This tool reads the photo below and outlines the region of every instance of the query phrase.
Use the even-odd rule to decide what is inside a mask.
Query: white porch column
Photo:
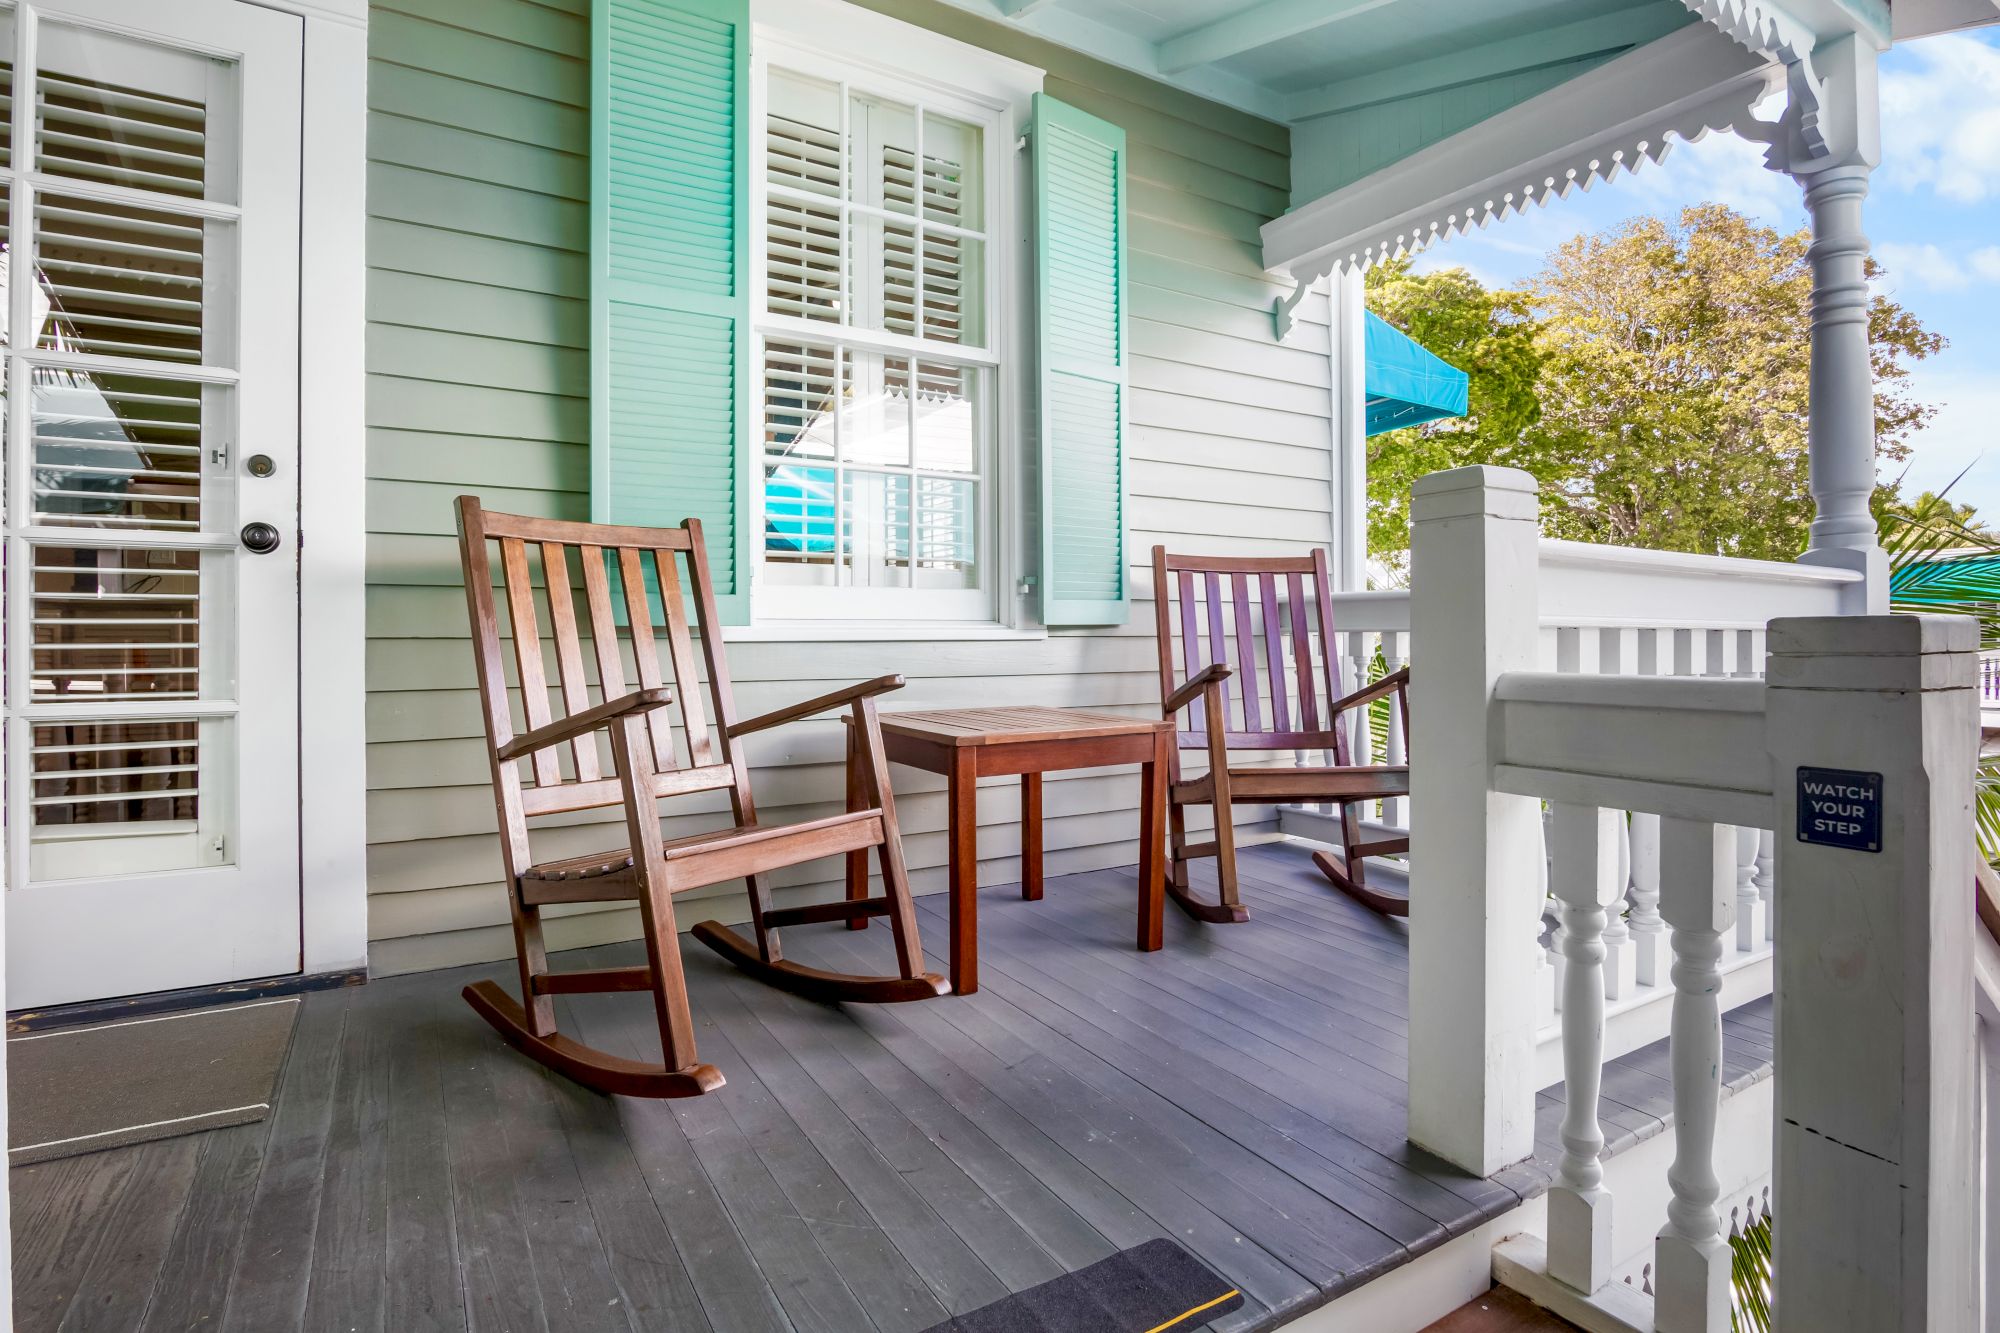
[[[1351,266],[1337,270],[1330,279],[1333,369],[1332,420],[1333,446],[1332,457],[1334,512],[1334,575],[1340,591],[1367,590],[1367,523],[1365,303],[1365,271]]]
[[[1972,960],[1974,827],[1971,807],[1976,738],[1975,625],[1954,617],[1881,616],[1777,620],[1771,623],[1766,715],[1777,803],[1776,874],[1789,896],[1777,923],[1775,1234],[1776,1312],[1780,1333],[1834,1329],[1971,1330],[1976,1319],[1981,1179],[1976,1123]],[[1869,851],[1865,799],[1848,847],[1799,839],[1802,768],[1841,770],[1836,784],[1876,789],[1880,828]]]
[[[1421,822],[1411,850],[1409,1080],[1409,1138],[1458,1166],[1483,1176],[1529,1155],[1533,1148],[1536,1001],[1533,991],[1541,903],[1539,802],[1490,790],[1494,740],[1488,718],[1496,680],[1504,672],[1534,669],[1538,628],[1536,484],[1524,471],[1475,466],[1426,475],[1412,490],[1411,804]]]
[[[1807,153],[1791,112],[1785,122],[1787,169],[1803,187],[1814,236],[1808,253],[1813,275],[1810,376],[1809,485],[1817,509],[1803,561],[1855,569],[1866,575],[1854,613],[1883,614],[1888,610],[1888,570],[1869,505],[1876,479],[1873,382],[1868,333],[1869,294],[1865,274],[1869,244],[1861,222],[1871,169],[1879,162],[1877,51],[1860,37],[1850,34],[1819,44],[1812,56],[1820,108],[1816,126],[1826,145],[1818,155]],[[1795,86],[1808,75],[1793,65],[1790,78]]]

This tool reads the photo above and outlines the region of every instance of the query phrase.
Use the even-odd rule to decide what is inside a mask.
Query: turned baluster
[[[1604,1030],[1604,931],[1607,912],[1622,896],[1617,879],[1617,811],[1560,803],[1554,806],[1552,883],[1562,923],[1561,950],[1564,957],[1562,1043],[1566,1102],[1560,1137],[1563,1146],[1557,1182],[1547,1195],[1548,1269],[1551,1276],[1582,1292],[1594,1292],[1611,1278],[1611,1195],[1604,1187],[1601,1157],[1604,1141],[1597,1112],[1602,1073]]]
[[[1768,939],[1764,902],[1755,881],[1757,855],[1762,833],[1756,828],[1740,827],[1735,830],[1734,855],[1735,913],[1735,944],[1738,952],[1747,953],[1762,947]]]
[[[1389,708],[1385,762],[1392,766],[1407,764],[1407,741],[1403,711],[1392,702]],[[1406,664],[1404,649],[1405,634],[1385,632],[1381,637],[1386,672],[1392,674]],[[1392,827],[1409,828],[1408,797],[1393,797],[1384,800],[1383,821]]]
[[[1733,913],[1738,853],[1735,832],[1726,826],[1668,817],[1661,821],[1661,912],[1672,930],[1674,998],[1671,1021],[1671,1065],[1676,1156],[1667,1176],[1672,1193],[1666,1223],[1655,1240],[1655,1327],[1661,1333],[1718,1333],[1729,1328],[1731,1253],[1716,1206],[1721,1191],[1713,1165],[1722,1054],[1719,964]]]
[[[1651,813],[1633,812],[1630,821],[1629,838],[1631,849],[1631,907],[1628,923],[1633,943],[1635,980],[1641,986],[1657,986],[1665,983],[1666,927],[1660,912],[1660,816]]]
[[[1767,940],[1775,940],[1776,934],[1774,884],[1774,831],[1760,830],[1755,866],[1755,881],[1765,909],[1765,936]]]

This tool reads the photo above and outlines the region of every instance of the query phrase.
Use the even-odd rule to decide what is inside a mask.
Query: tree
[[[1390,558],[1408,547],[1409,492],[1416,479],[1429,472],[1481,461],[1525,468],[1542,479],[1544,471],[1527,440],[1540,412],[1536,389],[1542,358],[1536,346],[1537,327],[1525,292],[1488,290],[1462,268],[1416,275],[1407,260],[1375,265],[1366,276],[1367,301],[1375,313],[1451,364],[1469,373],[1467,416],[1375,436],[1367,444],[1369,551]]]
[[[1472,295],[1459,285],[1479,286],[1461,272],[1435,290],[1474,315],[1486,299],[1516,331],[1529,328],[1538,414],[1503,411],[1481,420],[1484,402],[1512,403],[1521,364],[1461,364],[1472,376],[1473,412],[1465,422],[1429,431],[1471,437],[1461,441],[1382,437],[1376,448],[1387,476],[1428,471],[1433,458],[1507,463],[1535,474],[1543,489],[1543,529],[1551,535],[1605,543],[1788,560],[1803,550],[1812,513],[1806,463],[1811,275],[1806,260],[1807,232],[1779,233],[1719,204],[1688,207],[1674,222],[1643,215],[1607,232],[1574,238],[1556,250],[1526,291]],[[1878,295],[1870,309],[1878,451],[1887,460],[1906,458],[1911,438],[1935,410],[1909,391],[1909,367],[1945,345],[1907,310]],[[1403,277],[1387,274],[1377,312],[1400,323],[1390,299]],[[1379,551],[1398,550],[1407,540],[1384,522]],[[1425,342],[1412,314],[1405,330]],[[1454,351],[1431,345],[1449,361]]]

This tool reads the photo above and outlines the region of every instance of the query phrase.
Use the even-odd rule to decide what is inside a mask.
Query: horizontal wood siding
[[[388,0],[371,14],[368,677],[371,968],[381,974],[501,957],[511,949],[452,530],[451,497],[477,491],[491,508],[587,518],[587,0]],[[1272,341],[1270,306],[1281,289],[1262,274],[1257,227],[1286,206],[1288,147],[1284,128],[1174,91],[929,0],[866,0],[871,7],[1045,68],[1049,93],[1126,128],[1130,144],[1133,367],[1130,558],[1136,595],[1150,598],[1150,545],[1228,554],[1270,553],[1330,542],[1328,326],[1324,301],[1307,302],[1305,326],[1283,347]],[[911,680],[892,708],[1030,702],[1145,710],[1158,706],[1148,601],[1137,600],[1128,626],[1031,638],[929,642],[734,642],[728,652],[746,715],[892,669]],[[1052,875],[1135,861],[1137,775],[1115,772],[1050,777],[1044,835]],[[751,739],[761,813],[780,819],[830,811],[841,798],[839,722],[825,719]],[[943,889],[944,805],[940,780],[898,769],[899,808],[918,891]],[[981,793],[981,880],[1016,879],[1018,790],[1007,782]],[[634,935],[632,910],[581,908],[551,921],[551,945],[562,948]],[[623,831],[579,816],[552,822],[536,846],[551,856],[614,845]],[[742,919],[741,889],[727,885],[681,915]],[[833,892],[831,862],[779,877],[788,894]],[[678,805],[674,821],[691,830],[723,814],[720,800],[699,798]]]

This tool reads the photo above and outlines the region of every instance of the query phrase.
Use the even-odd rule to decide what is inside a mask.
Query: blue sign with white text
[[[1801,766],[1797,771],[1797,837],[1800,842],[1880,853],[1882,821],[1882,776],[1878,773]]]

